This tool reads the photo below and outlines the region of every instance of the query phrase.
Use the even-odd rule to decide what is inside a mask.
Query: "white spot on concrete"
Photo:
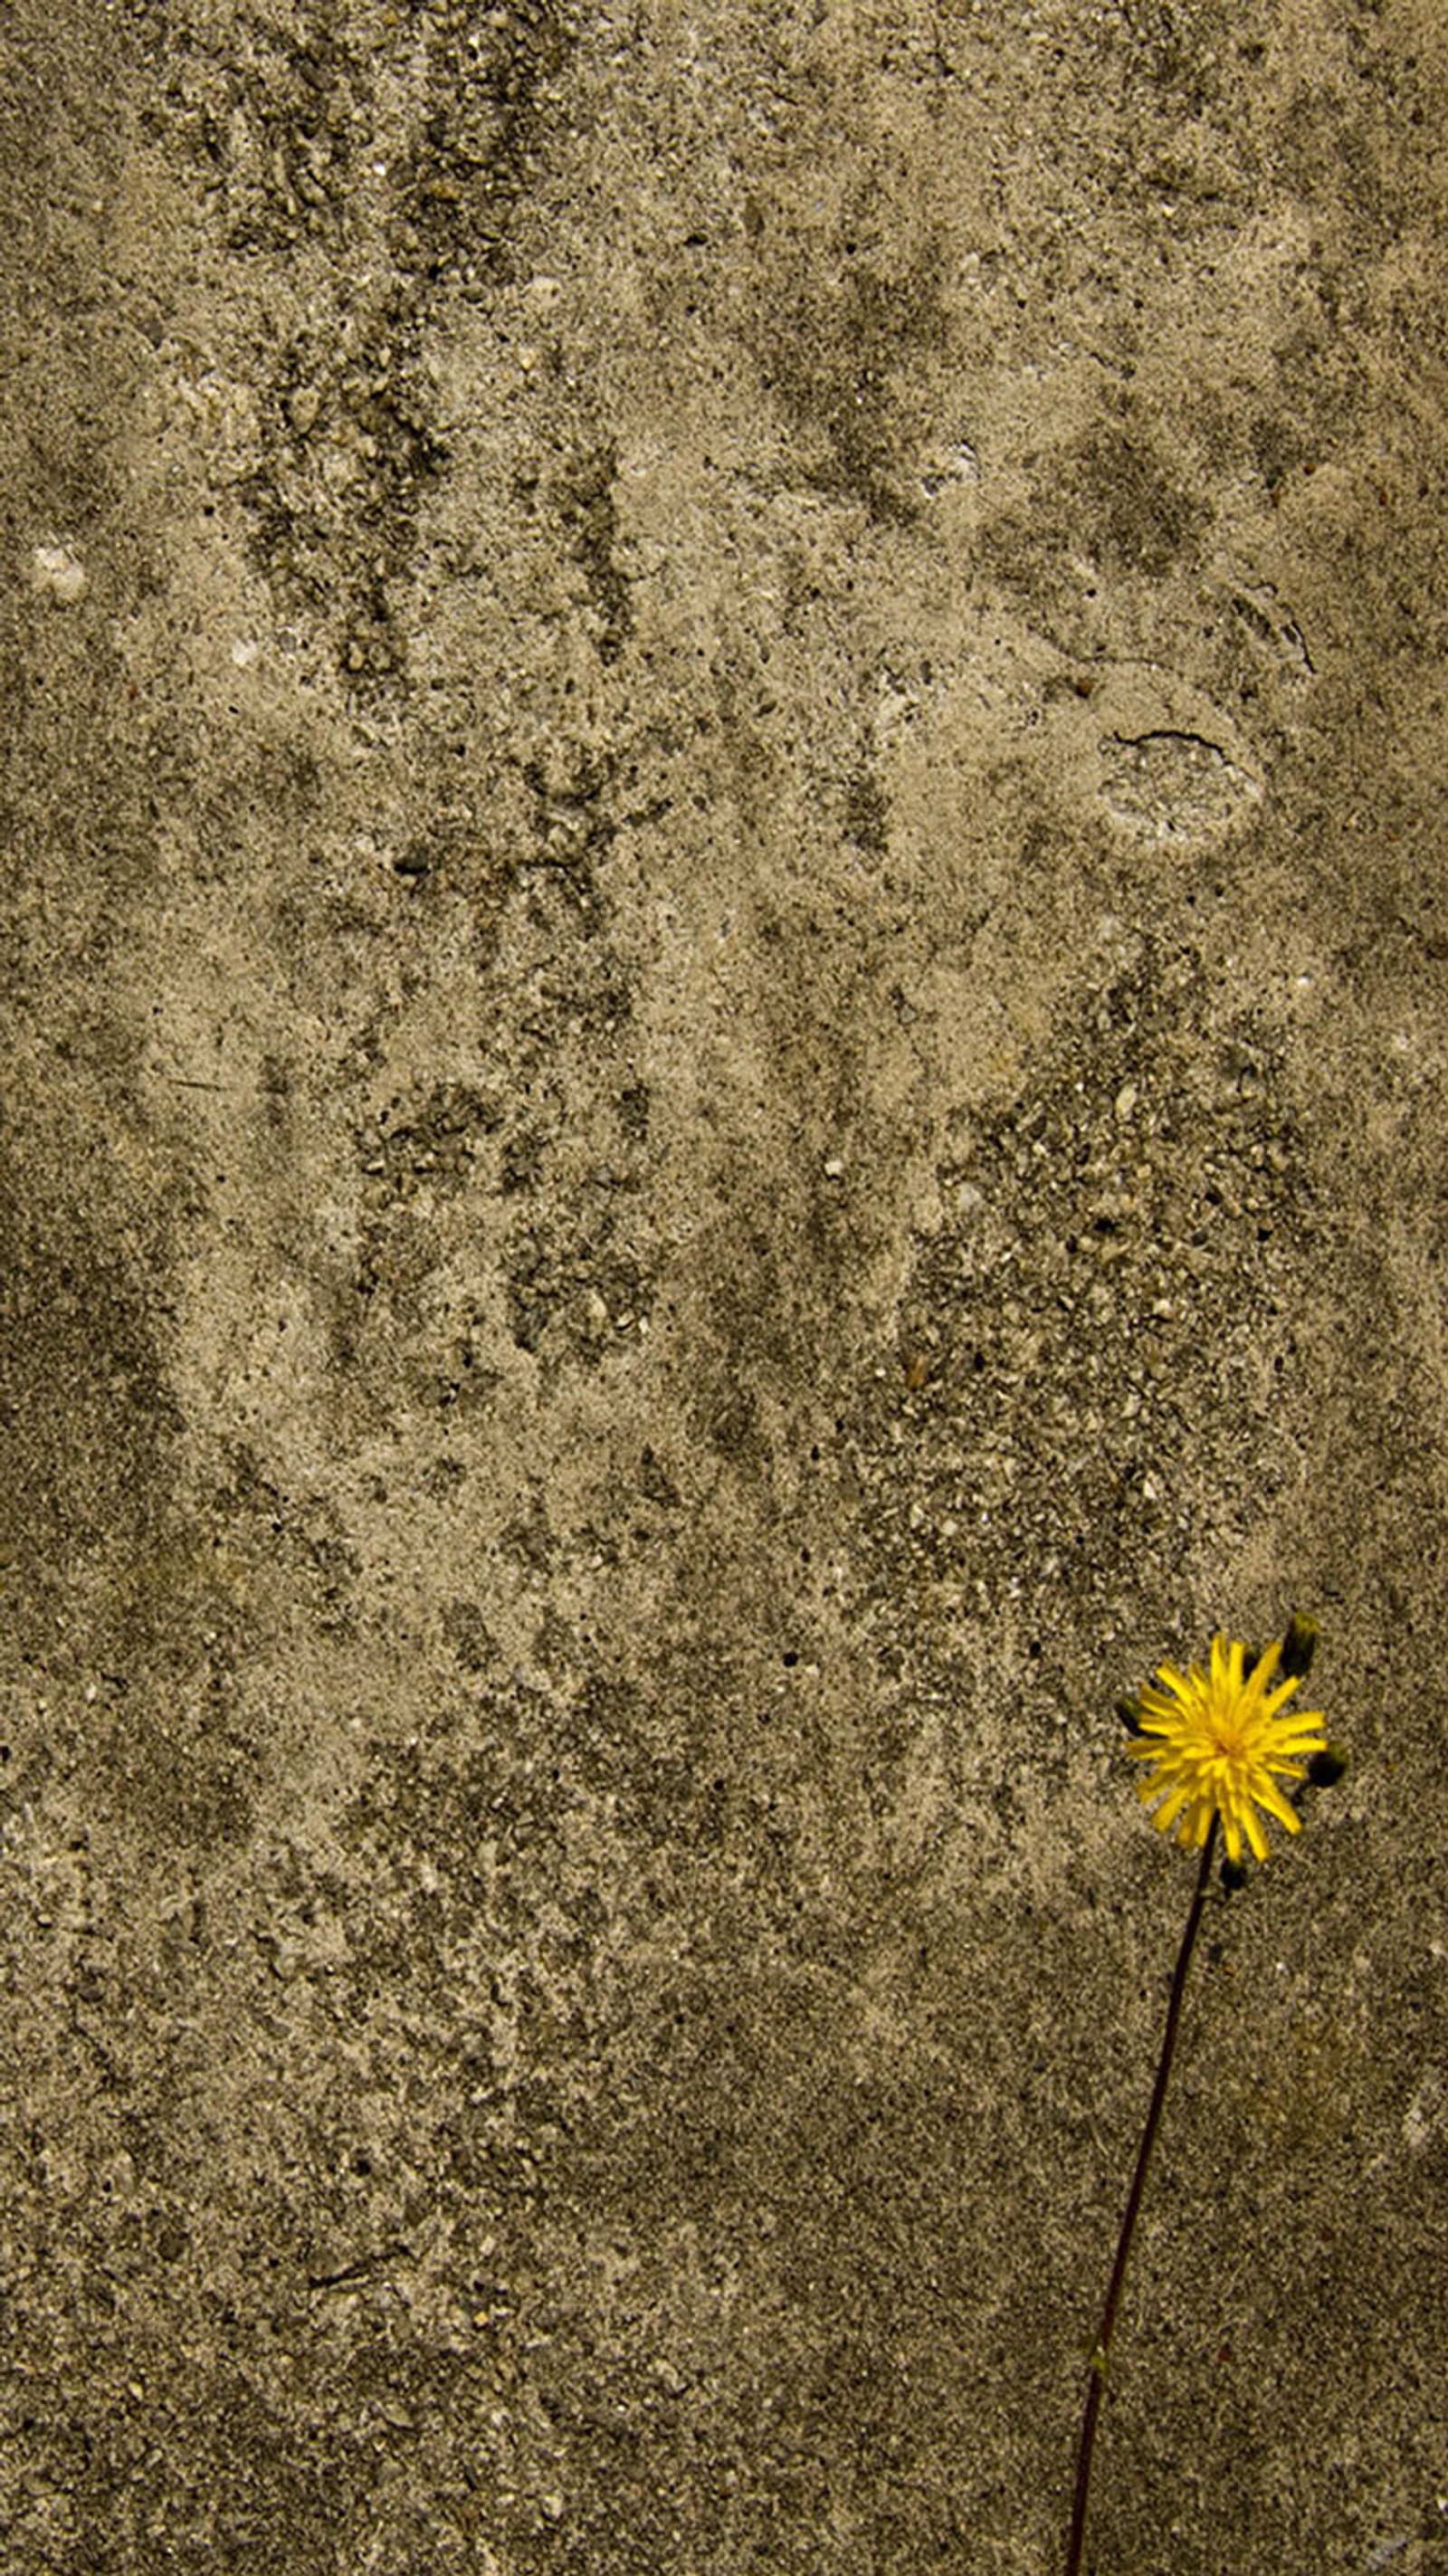
[[[77,604],[84,595],[88,585],[85,570],[76,556],[65,545],[37,545],[31,553],[31,587],[38,595],[49,598],[55,605],[65,607]]]

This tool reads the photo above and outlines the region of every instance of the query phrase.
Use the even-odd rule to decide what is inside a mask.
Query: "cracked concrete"
[[[16,2576],[254,2567],[293,2576],[773,2576],[1059,2565],[1082,2381],[1189,1888],[1139,1810],[1111,1708],[1161,1659],[1316,1608],[1326,1639],[1312,1686],[1355,1769],[1240,1897],[1214,1899],[1105,2412],[1091,2555],[1103,2576],[1425,2568],[1448,2552],[1443,2229],[1444,1109],[1444,28],[1430,0],[1171,0],[564,7],[555,0],[13,0],[0,41],[0,569],[5,1097],[0,1143],[1,2519]]]

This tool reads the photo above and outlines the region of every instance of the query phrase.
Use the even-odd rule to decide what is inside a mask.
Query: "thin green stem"
[[[1219,1819],[1214,1812],[1203,1849],[1195,1891],[1176,1962],[1162,2046],[1152,2096],[1121,2228],[1100,2327],[1090,2357],[1090,2374],[1080,2441],[1066,2576],[1080,2576],[1096,2431],[1105,2386],[1111,2343],[1130,2250],[1170,2078],[1186,1981],[1203,1911],[1216,1844]]]

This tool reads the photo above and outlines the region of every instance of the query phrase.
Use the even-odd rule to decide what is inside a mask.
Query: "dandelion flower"
[[[1152,1820],[1161,1832],[1176,1828],[1180,1846],[1199,1849],[1205,1844],[1214,1814],[1221,1815],[1228,1859],[1238,1863],[1244,1839],[1259,1862],[1268,1857],[1259,1808],[1295,1835],[1300,1819],[1277,1783],[1307,1777],[1302,1757],[1326,1750],[1320,1713],[1285,1711],[1302,1675],[1300,1671],[1272,1686],[1283,1650],[1282,1640],[1254,1659],[1248,1647],[1219,1635],[1212,1641],[1209,1670],[1193,1665],[1185,1674],[1166,1664],[1133,1705],[1137,1728],[1127,1750],[1154,1767],[1137,1786],[1145,1804],[1161,1798]]]

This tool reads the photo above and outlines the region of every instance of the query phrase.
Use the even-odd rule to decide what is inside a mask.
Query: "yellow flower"
[[[1127,1750],[1153,1765],[1152,1775],[1137,1784],[1144,1803],[1163,1799],[1152,1820],[1163,1833],[1175,1825],[1180,1846],[1201,1849],[1215,1813],[1220,1812],[1229,1860],[1239,1862],[1244,1838],[1259,1862],[1268,1857],[1258,1807],[1293,1833],[1299,1831],[1299,1818],[1276,1783],[1307,1776],[1299,1757],[1325,1749],[1319,1712],[1281,1713],[1298,1686],[1299,1674],[1270,1688],[1283,1649],[1280,1641],[1252,1662],[1249,1648],[1218,1636],[1212,1642],[1209,1672],[1194,1664],[1185,1674],[1166,1664],[1135,1702],[1136,1732]]]

